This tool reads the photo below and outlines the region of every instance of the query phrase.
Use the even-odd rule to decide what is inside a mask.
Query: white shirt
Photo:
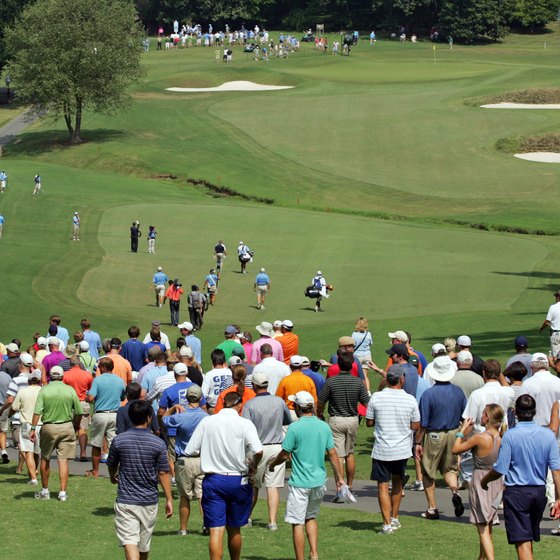
[[[560,330],[560,302],[557,302],[549,307],[548,314],[547,312],[546,320],[550,322],[550,328],[553,330]]]
[[[267,357],[254,367],[252,375],[258,372],[266,374],[269,380],[268,391],[270,394],[275,395],[281,380],[286,376],[290,375],[291,371],[289,367],[285,363],[275,359],[274,357]]]
[[[406,459],[412,456],[412,437],[411,422],[420,422],[420,412],[415,398],[401,389],[386,388],[373,394],[367,408],[366,419],[375,420],[375,440],[371,456],[375,459],[386,461],[392,461]]]
[[[160,342],[165,346],[166,350],[170,350],[171,348],[168,336],[164,333],[160,331]],[[150,342],[151,342],[151,338],[149,332],[148,332],[144,338],[143,343],[146,344]]]
[[[463,413],[463,418],[472,418],[474,421],[474,432],[484,432],[485,430],[481,423],[482,414],[486,405],[493,403],[497,404],[504,410],[504,417],[506,417],[507,411],[511,404],[514,398],[514,392],[512,388],[503,386],[497,381],[487,381],[483,387],[472,392],[467,402],[467,405]]]
[[[536,402],[536,414],[533,421],[542,426],[547,426],[550,421],[552,407],[555,401],[560,400],[560,379],[546,370],[539,370],[533,374],[533,376],[523,381],[521,394],[528,394],[534,398]]]
[[[146,400],[150,402],[157,400],[159,405],[159,400],[164,390],[176,383],[175,373],[171,371],[166,374],[157,378],[154,383],[152,387],[146,396]]]
[[[208,407],[215,407],[219,394],[233,385],[232,374],[231,370],[228,368],[216,368],[218,369],[213,369],[205,373],[202,386],[202,392],[207,401]]]
[[[252,422],[239,416],[235,409],[223,409],[218,413],[203,419],[196,428],[186,448],[186,454],[190,456],[200,454],[201,468],[204,473],[227,474],[246,474],[248,459],[254,454],[261,452],[263,448],[258,436],[256,429]]]

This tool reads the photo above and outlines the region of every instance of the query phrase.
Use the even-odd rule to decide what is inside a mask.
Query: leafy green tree
[[[542,27],[548,23],[555,20],[558,14],[560,7],[560,0],[515,0],[511,16],[512,23],[517,24],[523,28],[532,29]]]
[[[127,87],[142,75],[143,70],[140,63],[142,31],[137,21],[135,8],[130,0],[39,0],[26,8],[16,23],[6,33],[6,43],[13,58],[8,66],[17,98],[30,106],[37,115],[57,119],[64,118],[72,143],[80,143],[83,112],[87,109],[101,113],[110,114],[130,103]]]
[[[6,28],[13,23],[15,19],[19,16],[25,7],[31,0],[0,0],[0,7],[0,66],[3,66],[6,60],[6,54],[4,38]]]

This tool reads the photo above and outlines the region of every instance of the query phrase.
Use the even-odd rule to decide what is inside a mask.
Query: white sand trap
[[[221,85],[216,87],[200,88],[183,88],[175,87],[167,88],[167,91],[180,92],[216,92],[239,91],[265,91],[278,90],[291,89],[295,86],[282,86],[264,85],[246,81],[233,81],[224,83]]]
[[[481,105],[482,108],[489,108],[494,109],[498,108],[509,109],[560,109],[560,104],[537,104],[519,103],[515,103],[501,102],[503,103]]]
[[[532,153],[514,154],[516,158],[522,159],[524,160],[545,163],[560,163],[560,153],[550,152],[534,152]]]

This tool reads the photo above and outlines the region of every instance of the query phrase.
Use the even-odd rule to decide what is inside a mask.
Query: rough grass
[[[560,152],[560,133],[550,133],[540,136],[526,136],[514,138],[506,138],[498,140],[496,144],[497,149],[507,153],[519,153],[542,152]]]
[[[491,96],[477,97],[465,100],[465,104],[472,106],[479,106],[484,104],[511,103],[542,104],[556,104],[560,103],[560,88],[536,88],[534,89],[526,89],[517,91],[513,91]]]

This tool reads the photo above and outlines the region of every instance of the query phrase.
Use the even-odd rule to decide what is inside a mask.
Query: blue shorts
[[[204,526],[208,528],[228,526],[233,527],[241,527],[247,524],[252,509],[253,489],[249,483],[247,476],[230,476],[214,474],[206,474],[202,486],[202,505],[204,517]]]
[[[503,493],[505,527],[509,544],[514,544],[518,542],[536,541],[540,542],[540,525],[546,504],[546,497],[545,486],[506,486]]]

